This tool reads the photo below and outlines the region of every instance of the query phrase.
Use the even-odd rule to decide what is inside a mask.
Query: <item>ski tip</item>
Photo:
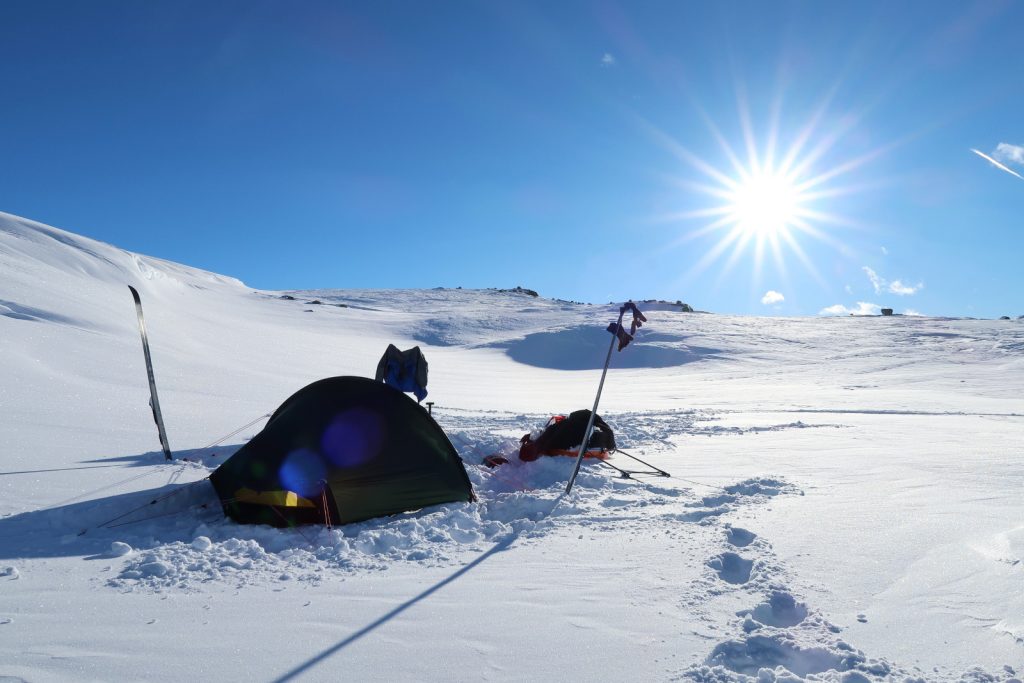
[[[138,292],[132,285],[127,285],[130,290],[134,299],[137,303],[141,302],[139,293]]]

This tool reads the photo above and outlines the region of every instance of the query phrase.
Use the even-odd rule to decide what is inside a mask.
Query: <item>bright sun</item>
[[[801,193],[799,188],[790,177],[777,173],[761,172],[749,176],[737,183],[735,187],[726,193],[729,217],[745,238],[774,238],[794,224],[799,219],[801,211]]]
[[[838,187],[833,184],[836,178],[858,167],[883,150],[876,150],[854,159],[813,171],[841,136],[842,131],[827,135],[819,142],[815,142],[821,111],[784,146],[780,144],[777,115],[770,121],[766,143],[758,146],[749,114],[742,103],[739,111],[746,155],[738,154],[710,119],[706,119],[712,137],[717,141],[727,165],[719,168],[694,154],[661,131],[653,130],[667,147],[706,179],[674,178],[675,183],[687,191],[681,196],[694,208],[665,216],[671,222],[699,220],[704,224],[678,236],[676,245],[715,234],[718,240],[708,246],[682,277],[691,281],[720,260],[724,260],[718,281],[725,281],[746,252],[751,254],[752,273],[755,283],[761,276],[763,263],[767,258],[774,262],[776,273],[786,277],[785,253],[792,254],[819,282],[823,282],[814,262],[801,244],[809,238],[825,243],[838,250],[845,248],[830,232],[829,226],[851,226],[849,219],[824,210],[820,204],[830,198],[856,191],[857,187]]]

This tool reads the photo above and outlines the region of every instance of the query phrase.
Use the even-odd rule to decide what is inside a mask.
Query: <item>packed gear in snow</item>
[[[524,461],[533,461],[543,455],[564,455],[577,456],[591,414],[591,410],[583,409],[573,412],[567,416],[559,415],[553,416],[539,434],[527,434],[522,437],[519,458]],[[593,429],[587,447],[585,457],[605,459],[616,448],[613,430],[599,415],[595,415]]]

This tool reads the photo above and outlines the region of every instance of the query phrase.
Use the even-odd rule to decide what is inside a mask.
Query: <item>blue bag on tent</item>
[[[375,379],[404,392],[413,393],[420,402],[427,396],[427,388],[428,364],[419,347],[414,347],[405,351],[401,351],[392,344],[389,344],[377,367]]]

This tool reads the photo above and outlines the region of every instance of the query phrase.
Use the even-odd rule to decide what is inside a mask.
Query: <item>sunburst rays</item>
[[[673,178],[673,183],[688,195],[687,203],[700,207],[662,217],[672,222],[681,222],[692,226],[674,241],[674,246],[715,235],[719,237],[681,277],[689,283],[717,264],[722,265],[717,281],[726,280],[745,255],[751,255],[753,287],[759,286],[768,258],[783,281],[788,278],[790,260],[795,259],[819,284],[826,284],[805,245],[809,239],[843,252],[846,247],[836,234],[839,230],[858,226],[855,220],[828,209],[829,200],[858,192],[858,186],[839,186],[836,181],[887,150],[879,148],[854,158],[827,162],[840,140],[860,123],[857,115],[847,115],[830,122],[828,133],[821,133],[834,92],[830,92],[811,113],[806,124],[791,132],[781,128],[781,98],[776,98],[770,111],[764,142],[760,141],[743,90],[737,89],[737,105],[742,151],[733,146],[710,116],[698,108],[724,163],[723,167],[699,156],[671,136],[648,125],[658,141],[696,173],[687,178]]]

